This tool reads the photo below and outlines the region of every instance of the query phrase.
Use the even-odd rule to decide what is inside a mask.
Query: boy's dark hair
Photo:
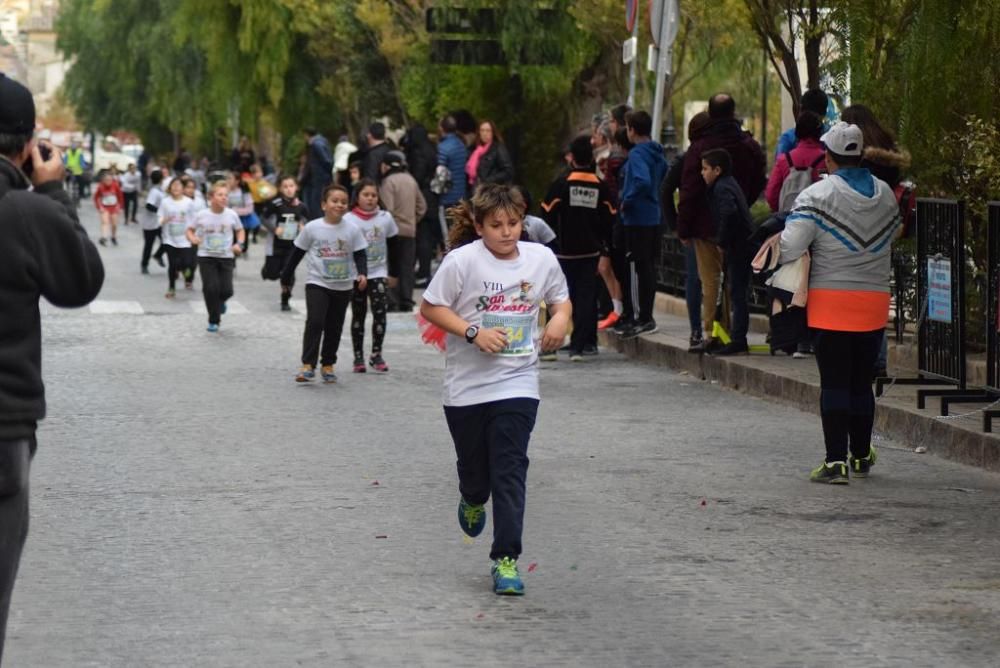
[[[628,137],[627,129],[625,127],[621,127],[614,135],[613,139],[614,143],[627,150],[630,150],[633,146]]]
[[[298,181],[295,175],[288,173],[284,173],[286,174],[281,174],[278,178],[276,182],[279,188],[283,182],[287,180],[292,180],[298,187]]]
[[[316,135],[317,131],[315,127],[307,127],[303,130],[305,134],[311,137]]]
[[[720,168],[720,176],[726,176],[730,174],[732,170],[732,160],[728,150],[721,148],[706,150],[701,156],[701,160],[705,163],[714,168]]]
[[[455,118],[450,114],[444,116],[440,121],[440,126],[443,131],[447,133],[454,133],[457,128],[457,124]]]
[[[386,127],[381,121],[375,121],[369,126],[368,131],[372,138],[379,140],[384,140],[386,135]]]
[[[862,164],[863,156],[846,156],[835,153],[827,149],[827,153],[837,165],[839,167],[858,167]]]
[[[579,167],[589,167],[593,162],[593,149],[588,136],[580,135],[572,140],[569,147],[574,164]]]
[[[154,185],[159,185],[163,180],[163,174],[159,169],[153,170],[150,174],[150,182]]]
[[[340,185],[336,184],[328,184],[323,190],[321,196],[321,202],[326,202],[329,194],[335,191],[339,191],[345,194],[349,201],[349,195],[347,189]]]
[[[826,115],[828,104],[828,97],[826,93],[820,89],[811,89],[803,93],[801,100],[801,109],[805,111],[809,111],[818,115],[822,118]]]
[[[624,126],[626,123],[626,117],[628,113],[632,111],[632,107],[625,103],[614,106],[610,110],[610,115],[620,126]]]
[[[652,119],[647,112],[640,110],[634,110],[626,114],[625,121],[627,126],[631,128],[636,135],[642,137],[647,137],[651,135],[652,129]]]
[[[801,140],[809,138],[819,140],[823,132],[822,120],[820,116],[811,111],[802,111],[798,117],[795,128],[796,139]]]
[[[731,119],[735,117],[736,104],[732,96],[727,93],[718,93],[710,98],[708,110],[710,118],[714,120],[727,119]]]

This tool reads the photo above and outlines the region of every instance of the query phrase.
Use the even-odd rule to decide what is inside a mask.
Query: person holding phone
[[[0,246],[0,341],[5,342],[0,348],[0,662],[12,592],[28,528],[28,487],[30,464],[37,446],[35,434],[37,423],[45,417],[45,397],[41,371],[41,325],[38,303],[40,296],[59,307],[80,307],[95,299],[104,281],[104,272],[99,253],[78,221],[76,210],[62,184],[65,172],[60,152],[50,145],[34,140],[35,108],[30,90],[0,73],[0,226],[4,231],[4,242]]]

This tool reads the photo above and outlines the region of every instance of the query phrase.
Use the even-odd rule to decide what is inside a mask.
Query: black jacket
[[[432,212],[435,219],[437,215],[437,197],[430,189],[430,183],[434,175],[437,165],[437,149],[430,140],[426,129],[422,125],[416,124],[408,131],[402,142],[410,173],[417,182],[427,204],[429,216]]]
[[[504,145],[498,141],[494,141],[487,152],[481,156],[476,173],[476,185],[483,183],[512,184],[514,180],[514,169],[509,153]]]
[[[388,141],[382,143],[368,148],[363,157],[361,173],[363,178],[369,178],[378,183],[381,179],[381,165],[385,154],[394,149],[394,145]]]
[[[78,221],[75,209],[59,181],[48,182],[29,192],[27,176],[11,162],[0,155],[0,343],[0,441],[27,438],[34,434],[36,423],[45,416],[44,388],[41,371],[41,329],[38,303],[40,296],[59,307],[81,307],[96,297],[103,283],[104,271],[98,251]]]
[[[753,231],[753,220],[742,188],[737,180],[731,176],[720,176],[707,191],[709,208],[715,230],[715,241],[724,251],[744,250],[748,244],[748,240]]]
[[[611,241],[611,232],[617,211],[612,203],[609,187],[597,178],[593,168],[587,169],[577,169],[561,176],[554,182],[541,206],[544,218],[556,234],[557,246],[556,255],[561,258],[592,257],[609,252]]]
[[[664,223],[669,230],[676,233],[678,215],[675,200],[675,193],[680,189],[684,160],[684,153],[678,155],[670,165],[666,175],[660,185],[659,197]]]

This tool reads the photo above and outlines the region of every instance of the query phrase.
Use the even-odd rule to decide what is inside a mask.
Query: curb
[[[772,358],[759,355],[724,358],[688,353],[686,341],[660,333],[624,340],[612,333],[602,331],[598,333],[601,344],[639,361],[688,373],[694,377],[754,396],[779,402],[818,415],[820,391],[818,382],[779,373],[760,366],[773,366]],[[955,420],[946,421],[935,419],[932,409],[938,404],[930,401],[926,410],[917,410],[914,397],[916,388],[907,385],[906,391],[911,394],[884,399],[876,406],[875,427],[877,431],[912,447],[925,446],[928,452],[947,459],[1000,473],[1000,438]],[[972,405],[962,410],[972,410]]]

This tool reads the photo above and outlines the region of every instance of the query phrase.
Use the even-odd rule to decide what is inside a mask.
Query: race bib
[[[288,241],[294,240],[298,234],[299,224],[295,222],[284,222],[282,225],[282,232],[280,239]]]
[[[387,247],[385,238],[380,236],[379,238],[370,240],[367,249],[367,255],[368,263],[373,266],[385,264],[387,252]]]
[[[172,222],[167,224],[167,232],[169,237],[175,238],[179,238],[184,236],[186,224],[182,223]]]
[[[106,207],[113,207],[118,205],[118,199],[116,195],[112,194],[106,194],[102,196],[101,201],[102,205]]]
[[[343,257],[327,258],[322,258],[322,269],[324,278],[331,280],[343,281],[350,280],[350,266],[348,256]]]
[[[505,330],[508,342],[506,347],[497,354],[513,357],[530,355],[534,353],[534,325],[538,317],[535,313],[525,314],[497,313],[487,312],[482,314],[481,327],[486,328],[501,328]]]
[[[210,233],[205,235],[204,240],[204,248],[207,252],[214,253],[225,253],[227,244],[226,241],[226,235],[222,233]]]

